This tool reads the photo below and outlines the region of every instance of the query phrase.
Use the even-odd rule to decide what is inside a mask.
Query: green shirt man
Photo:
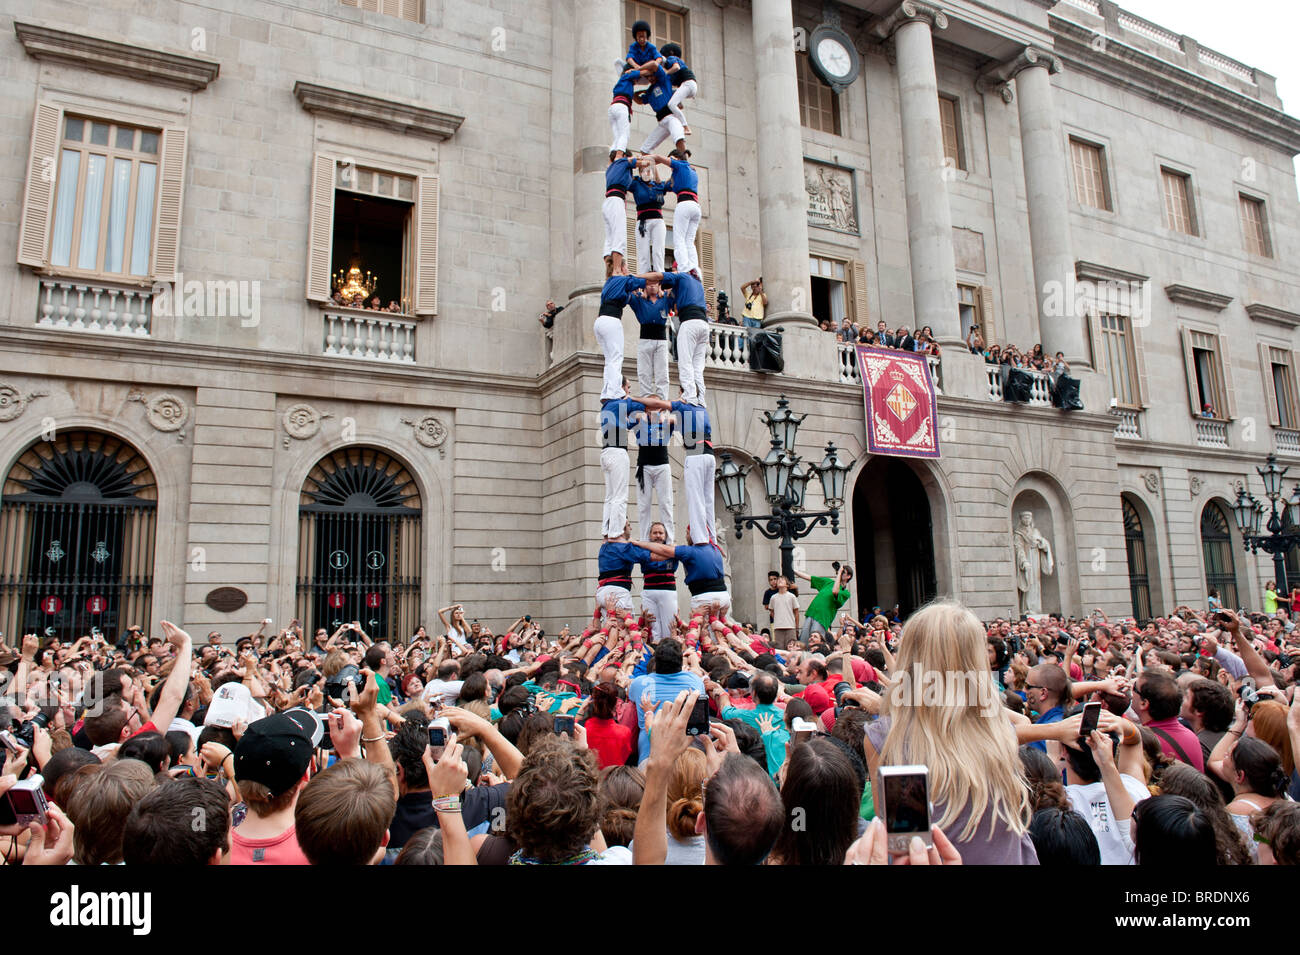
[[[796,571],[796,575],[808,581],[817,592],[805,615],[807,620],[817,622],[828,635],[833,628],[836,613],[851,597],[848,586],[853,574],[851,567],[845,565],[840,568],[835,578],[812,576]],[[805,626],[806,633],[811,634],[811,627]]]

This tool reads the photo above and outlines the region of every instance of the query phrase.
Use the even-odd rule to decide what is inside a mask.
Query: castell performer
[[[674,401],[672,410],[676,416],[676,429],[682,438],[685,454],[683,484],[687,505],[689,543],[714,543],[716,538],[715,519],[714,484],[716,465],[712,442],[711,424],[707,406]]]
[[[703,372],[709,339],[708,313],[704,290],[701,281],[687,271],[641,274],[648,281],[658,281],[665,288],[671,290],[680,321],[677,339],[677,361],[682,400],[688,403],[703,406],[705,402],[705,390]]]
[[[624,61],[626,66],[637,70],[646,64],[658,61],[662,62],[663,58],[658,49],[650,43],[651,31],[650,25],[645,20],[638,20],[632,25],[631,32],[633,40],[629,47]]]
[[[602,518],[602,535],[607,539],[619,536],[626,524],[630,466],[627,445],[628,431],[648,409],[667,410],[670,406],[668,402],[654,397],[634,398],[621,396],[602,400],[599,418],[602,446],[601,467],[605,480],[605,493]],[[626,388],[626,379],[621,379],[620,393]]]
[[[685,150],[684,130],[682,124],[667,106],[673,94],[671,79],[662,66],[658,66],[650,76],[650,85],[648,89],[637,92],[634,96],[635,101],[647,103],[654,112],[658,123],[645,140],[639,150],[643,153],[650,153],[667,138],[679,150]]]
[[[677,271],[692,272],[697,279],[701,278],[694,242],[701,218],[701,208],[699,204],[699,183],[698,174],[689,163],[690,151],[679,147],[670,154],[671,158],[652,156],[653,162],[671,166],[671,180],[667,188],[676,194],[677,200],[673,218],[674,248]]]
[[[670,415],[647,415],[640,419],[633,431],[637,441],[638,453],[635,476],[638,492],[638,534],[647,535],[653,523],[662,523],[665,527],[667,542],[672,543],[675,537],[673,516],[674,498],[668,452],[670,439],[675,427],[675,419]],[[659,520],[652,523],[652,509],[657,500]]]
[[[628,156],[627,146],[631,123],[631,112],[634,92],[634,82],[643,76],[641,70],[629,69],[622,73],[613,89],[612,100],[608,112],[613,139],[610,149],[610,161]]]
[[[686,99],[695,99],[699,90],[695,75],[682,59],[682,50],[679,44],[672,42],[665,44],[660,52],[664,58],[664,67],[669,76],[675,90],[667,106],[682,124],[684,133],[690,136],[691,130],[681,109],[681,103]]]
[[[625,524],[614,536],[607,536],[598,550],[598,582],[595,597],[598,612],[603,611],[609,598],[614,598],[616,612],[625,614],[633,611],[631,595],[632,571],[635,564],[653,561],[653,556],[646,549],[629,544],[630,528]]]
[[[639,322],[639,338],[637,354],[637,377],[639,390],[644,394],[652,394],[664,399],[668,399],[669,369],[668,316],[674,302],[665,296],[659,283],[648,281],[644,289],[630,296],[627,302]]]
[[[639,540],[630,542],[633,547],[648,550],[655,559],[677,559],[685,570],[684,580],[691,594],[691,613],[707,611],[723,619],[731,610],[731,598],[725,581],[724,554],[715,543],[705,543],[673,546],[663,543]],[[692,527],[687,527],[688,536],[692,534]]]
[[[638,265],[642,271],[662,271],[664,266],[664,252],[666,240],[666,230],[663,216],[664,196],[669,184],[658,181],[657,172],[653,182],[638,174],[631,179],[630,189],[637,215],[636,237],[635,242]]]
[[[647,286],[644,278],[623,273],[608,276],[602,289],[598,315],[592,328],[604,355],[603,381],[600,399],[605,400],[624,396],[622,367],[624,354],[624,336],[622,322],[622,313],[632,293]]]
[[[606,191],[602,206],[605,229],[605,236],[603,252],[606,265],[606,276],[626,274],[626,255],[627,247],[626,224],[626,194],[632,185],[635,160],[631,158],[613,158],[615,152],[611,151],[611,159],[606,172]]]
[[[675,559],[645,561],[641,564],[643,576],[642,611],[652,617],[652,642],[657,643],[671,633],[672,624],[677,614],[676,573],[678,563]],[[670,528],[661,522],[654,522],[649,529],[649,540],[654,543],[671,545],[673,541]]]

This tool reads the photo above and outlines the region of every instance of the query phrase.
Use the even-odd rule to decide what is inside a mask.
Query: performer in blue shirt
[[[602,535],[607,539],[618,537],[626,526],[630,465],[627,445],[628,431],[635,426],[648,409],[666,410],[670,407],[668,402],[654,397],[637,398],[618,397],[601,401],[599,424],[602,450],[600,460],[605,482],[605,494],[602,518]],[[626,389],[626,379],[621,379],[622,390]]]
[[[633,97],[635,93],[634,83],[644,75],[641,70],[629,69],[622,72],[613,89],[612,98],[608,113],[613,139],[610,151],[610,160],[628,157],[627,144],[630,131]]]
[[[650,552],[656,558],[663,559],[676,558],[685,570],[684,580],[691,594],[691,613],[698,611],[711,611],[715,617],[724,618],[731,608],[731,600],[725,577],[724,553],[713,543],[672,546],[651,541],[631,541],[632,545]],[[688,535],[692,531],[688,525]]]
[[[644,290],[629,297],[628,302],[639,322],[640,331],[637,354],[637,374],[639,390],[645,394],[653,394],[667,400],[669,379],[668,366],[669,353],[668,330],[668,316],[672,303],[662,292],[661,286],[656,282],[647,282]]]
[[[632,25],[631,32],[634,41],[629,46],[625,60],[626,65],[631,68],[638,68],[645,64],[663,59],[658,49],[650,43],[651,31],[650,25],[645,20],[638,20]]]
[[[641,270],[663,271],[666,231],[663,216],[664,195],[669,184],[660,182],[652,163],[644,160],[638,164],[638,174],[632,178],[630,191],[637,213],[636,241],[637,263]],[[654,170],[654,181],[645,178],[641,171],[643,165]]]
[[[632,187],[633,173],[636,163],[632,158],[611,159],[606,172],[606,190],[602,210],[605,227],[605,237],[603,251],[606,267],[606,276],[628,274],[625,263],[627,247],[626,214],[626,193]]]
[[[673,220],[674,238],[674,250],[677,270],[694,274],[697,279],[701,278],[695,246],[695,237],[701,220],[701,208],[699,202],[699,181],[698,174],[689,163],[690,151],[682,147],[669,154],[671,158],[656,155],[649,158],[654,162],[671,167],[671,179],[667,189],[676,193],[677,199]]]
[[[691,130],[680,107],[685,99],[697,97],[698,86],[695,74],[682,59],[682,50],[679,44],[671,42],[665,44],[661,52],[665,59],[664,68],[669,75],[675,90],[667,106],[682,124],[685,135],[691,135]]]
[[[635,564],[653,560],[653,556],[643,548],[629,544],[628,539],[630,529],[624,525],[619,534],[602,542],[598,552],[598,582],[595,598],[598,610],[604,612],[609,597],[614,599],[616,612],[624,614],[633,612],[631,594],[632,572]]]
[[[649,281],[657,281],[671,291],[680,320],[677,339],[677,360],[682,397],[685,402],[701,406],[705,405],[705,390],[703,372],[709,341],[709,330],[707,304],[703,287],[698,278],[688,272],[642,273],[642,277]]]
[[[639,150],[643,153],[650,153],[667,138],[678,149],[685,149],[684,130],[681,123],[667,106],[673,95],[673,89],[671,79],[661,66],[657,66],[650,78],[650,87],[635,94],[634,99],[639,102],[647,103],[655,113],[658,124],[649,134]]]
[[[644,415],[633,430],[637,442],[638,454],[635,476],[638,490],[638,532],[644,536],[650,533],[653,504],[657,497],[658,509],[658,522],[664,523],[667,541],[671,543],[674,538],[674,498],[668,452],[670,439],[674,430],[675,420],[671,415]]]
[[[675,401],[671,408],[676,417],[676,430],[681,435],[685,452],[683,484],[687,505],[689,542],[693,544],[713,543],[716,538],[714,480],[716,465],[711,438],[711,424],[707,407]]]
[[[642,601],[642,610],[651,620],[652,642],[657,643],[665,637],[670,635],[673,622],[677,614],[676,571],[678,562],[674,559],[642,563],[643,582]],[[649,526],[649,538],[651,542],[671,545],[673,541],[671,531],[663,522],[655,522]],[[671,499],[667,510],[671,516]]]
[[[622,274],[616,274],[607,277],[602,290],[598,314],[594,324],[594,333],[604,355],[603,381],[601,395],[602,400],[622,397],[625,393],[622,387],[623,376],[624,336],[621,317],[630,295],[637,290],[646,287],[644,278]]]

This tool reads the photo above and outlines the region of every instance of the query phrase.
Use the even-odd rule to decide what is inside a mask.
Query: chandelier
[[[357,213],[354,222],[354,236],[352,253],[346,270],[341,269],[334,273],[332,283],[334,290],[342,295],[345,301],[350,302],[359,297],[364,300],[368,300],[379,284],[379,277],[368,270],[363,270],[362,266],[359,236],[360,210],[360,200],[355,200]]]

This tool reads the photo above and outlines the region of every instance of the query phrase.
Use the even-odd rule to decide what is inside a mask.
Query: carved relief
[[[423,446],[429,448],[437,448],[441,456],[445,457],[445,449],[444,445],[449,433],[443,422],[434,415],[426,415],[418,419],[400,418],[401,422],[412,427],[415,439]]]
[[[13,420],[20,416],[26,409],[27,404],[36,398],[48,396],[48,392],[35,391],[24,394],[17,389],[6,383],[0,383],[0,422],[5,422]]]

